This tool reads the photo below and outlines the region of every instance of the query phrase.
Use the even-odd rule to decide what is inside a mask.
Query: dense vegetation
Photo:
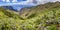
[[[16,12],[2,8],[1,6],[0,9],[0,30],[60,30],[60,2],[55,2],[57,3],[47,3],[43,5],[39,5],[35,7],[30,8],[30,11],[29,12],[25,11],[24,13],[19,15],[18,12]],[[27,10],[29,9],[24,9]]]

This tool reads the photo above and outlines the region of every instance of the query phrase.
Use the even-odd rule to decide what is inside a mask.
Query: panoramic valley
[[[60,2],[54,2],[56,3],[51,2],[47,2],[49,3],[41,4],[39,5],[34,7],[34,6],[30,8],[27,7],[22,9],[21,11],[17,12],[10,9],[6,9],[2,7],[0,7],[0,30],[60,30]]]

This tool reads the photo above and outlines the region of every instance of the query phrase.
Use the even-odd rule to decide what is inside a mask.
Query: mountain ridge
[[[19,14],[16,12],[11,10],[5,9],[1,7],[0,10],[0,30],[58,30],[56,29],[60,30],[59,26],[60,28],[60,2],[55,2],[57,3],[47,3],[43,5],[39,5],[35,7],[32,7],[28,9],[29,8],[25,8],[21,9],[24,11],[22,13],[24,14]],[[26,11],[25,12],[25,10],[26,10]],[[20,13],[20,12],[19,11],[19,13]],[[17,14],[16,15],[16,13],[17,13]],[[47,29],[47,27],[48,27],[48,28]]]

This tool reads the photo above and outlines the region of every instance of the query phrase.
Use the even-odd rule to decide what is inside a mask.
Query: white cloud
[[[5,0],[6,2],[10,2],[10,0]]]
[[[60,0],[36,0],[37,2],[37,4],[43,4],[49,2],[53,2],[60,1]],[[28,3],[33,4],[33,0],[28,0],[25,2],[21,4],[30,4]]]
[[[17,0],[13,0],[12,2],[17,2]]]
[[[34,6],[38,4],[39,6],[39,4],[43,4],[49,2],[53,2],[60,1],[60,0],[36,0],[37,2],[37,4],[34,4],[33,1],[34,0],[29,0],[25,1],[22,1],[18,3],[14,3],[12,4],[24,5],[35,5]],[[17,1],[18,0],[14,0],[13,2]]]
[[[36,0],[37,2],[37,4],[43,4],[49,2],[54,2],[59,1],[60,3],[60,0]]]
[[[3,0],[1,1],[5,2],[5,0]]]
[[[37,2],[37,4],[35,4],[34,5],[33,0],[26,0],[28,1],[23,1],[16,3],[8,3],[8,5],[33,5],[31,6],[35,5],[34,6],[38,4],[39,6],[39,4],[43,4],[49,2],[54,2],[59,1],[60,3],[60,0],[36,0]],[[17,2],[17,0],[13,0],[12,2]],[[5,1],[9,2],[11,1],[7,0]],[[4,1],[6,0],[2,0]]]

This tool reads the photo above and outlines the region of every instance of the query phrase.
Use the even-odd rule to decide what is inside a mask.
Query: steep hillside
[[[22,9],[23,10],[19,13],[21,14],[17,14],[20,12],[16,12],[11,10],[5,9],[1,7],[0,8],[0,30],[60,30],[60,2],[57,2],[53,3],[47,3],[42,5],[42,4],[35,7],[29,8],[30,9],[26,8]]]
[[[60,2],[56,2],[54,3],[48,2],[50,3],[43,4],[37,5],[39,6],[28,8],[28,7],[21,9],[23,10],[19,12],[21,12],[20,15],[22,15],[22,18],[25,18],[23,17],[27,18],[31,15],[34,14],[41,13],[39,12],[47,10],[50,9],[48,10],[55,8],[59,8],[60,6]]]

